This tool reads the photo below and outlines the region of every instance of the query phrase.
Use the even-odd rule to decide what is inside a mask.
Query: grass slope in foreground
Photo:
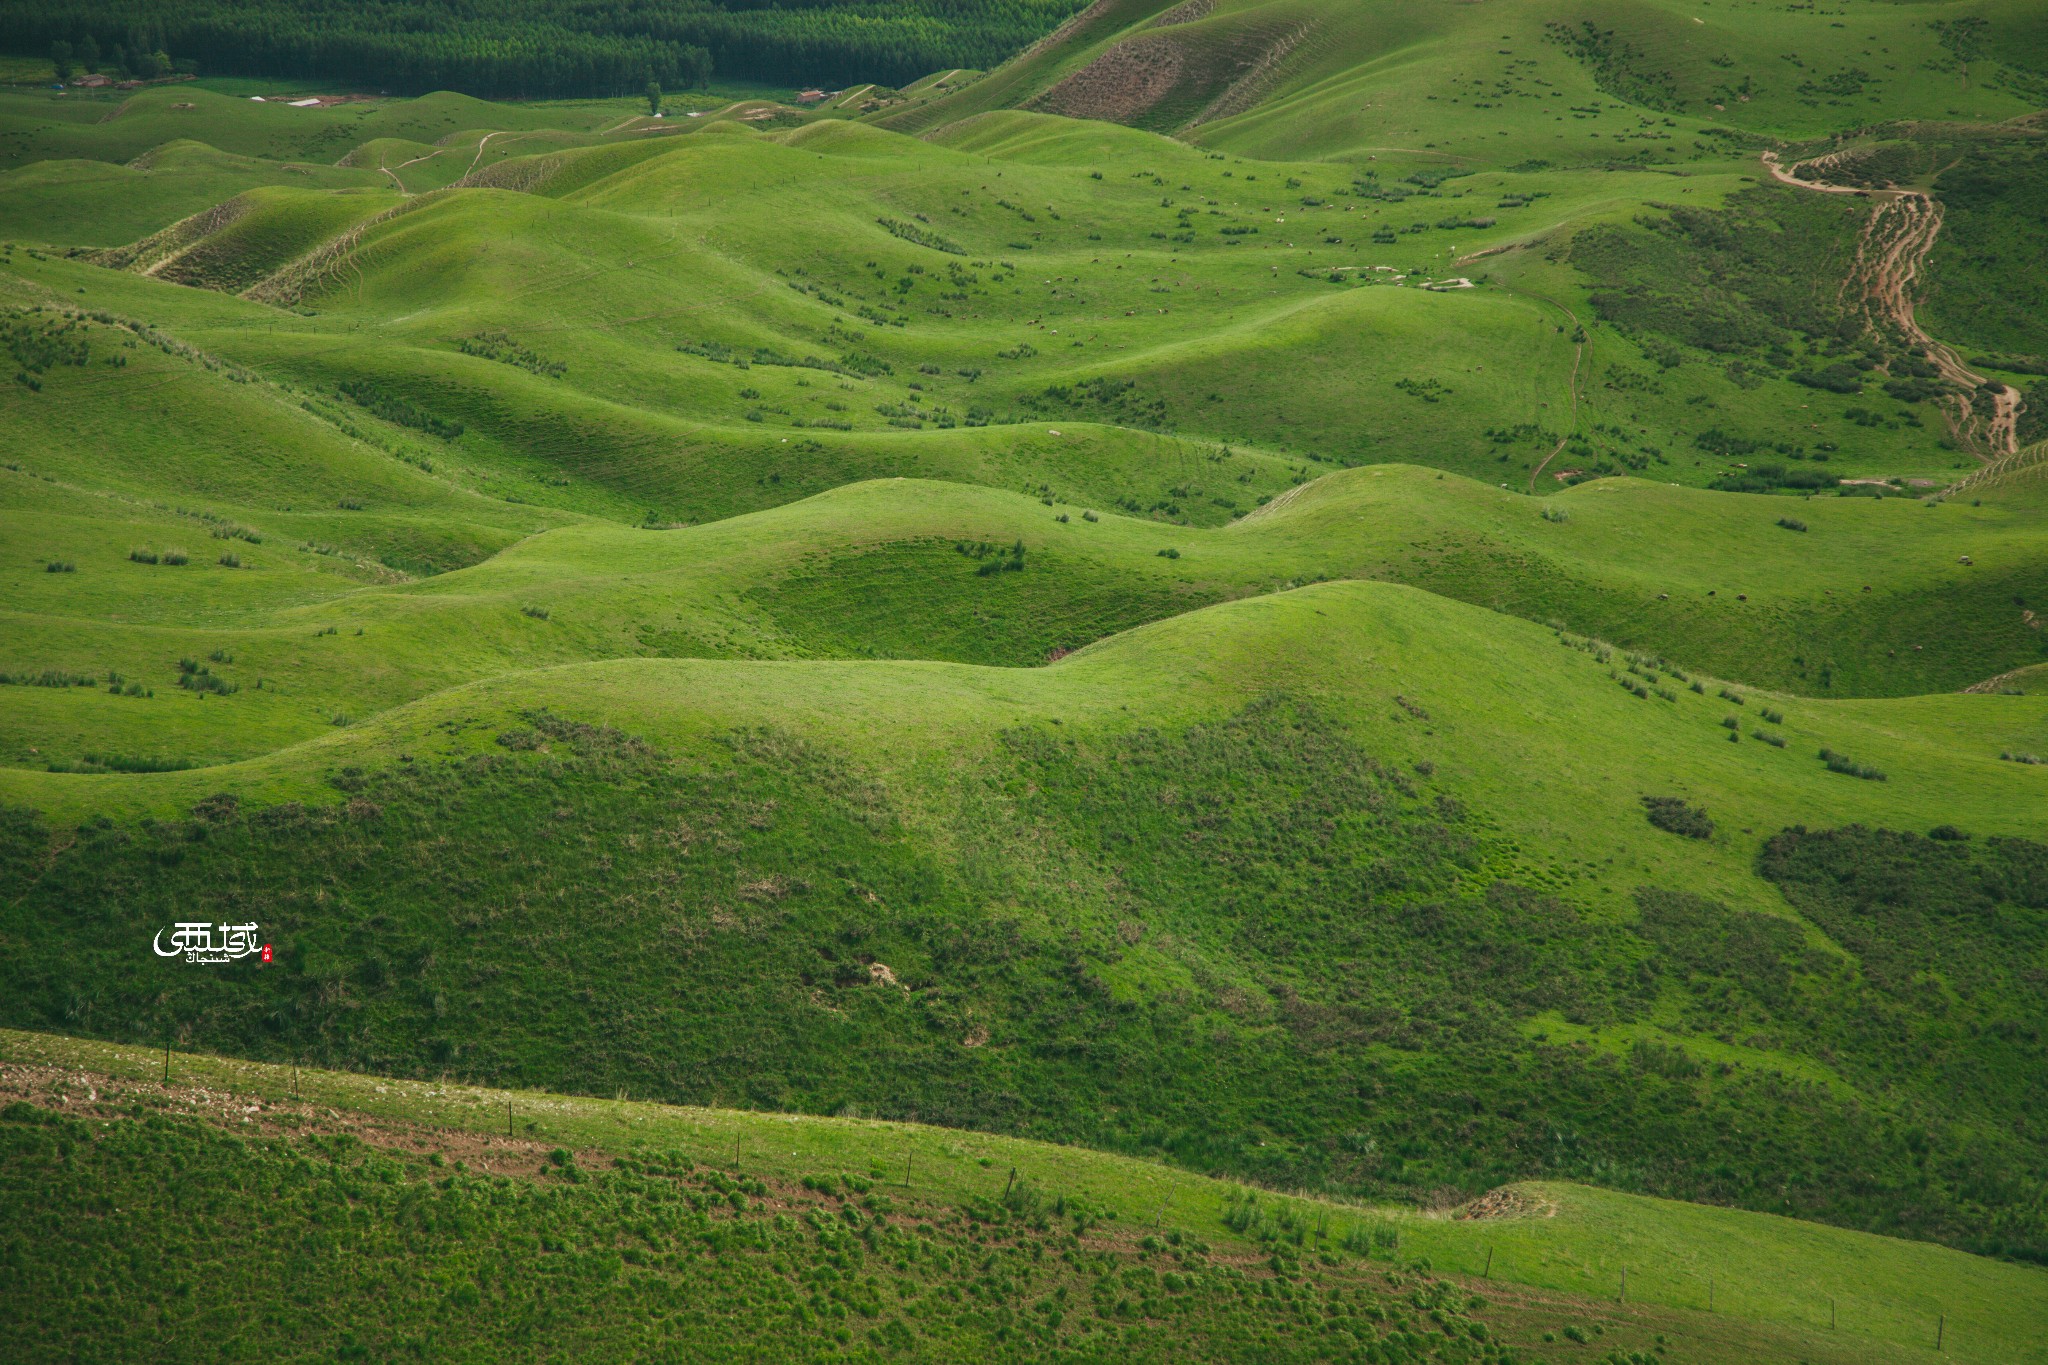
[[[178,1054],[163,1085],[165,1054],[11,1031],[0,1035],[0,1206],[24,1241],[8,1246],[22,1360],[66,1358],[85,1341],[112,1355],[140,1343],[204,1351],[209,1359],[296,1359],[335,1343],[302,1335],[309,1310],[351,1323],[343,1351],[483,1360],[558,1349],[704,1360],[773,1334],[780,1358],[1261,1361],[1736,1362],[2038,1362],[2048,1291],[2043,1272],[1854,1232],[1558,1184],[1519,1184],[1455,1218],[1289,1197],[1084,1150],[893,1123],[692,1109],[301,1070]],[[128,1270],[137,1248],[163,1252]]]

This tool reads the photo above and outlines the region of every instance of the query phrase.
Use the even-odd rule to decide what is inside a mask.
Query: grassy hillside
[[[246,1307],[283,1297],[269,1251],[317,1284],[320,1308],[346,1314],[372,1352],[422,1332],[441,1356],[502,1349],[498,1329],[620,1350],[629,1339],[712,1357],[732,1339],[776,1329],[787,1354],[852,1349],[918,1357],[966,1348],[991,1358],[1173,1357],[1198,1340],[1205,1359],[1467,1358],[1459,1340],[1520,1360],[1572,1360],[1640,1349],[1677,1362],[1933,1360],[1932,1317],[1951,1360],[2029,1360],[2044,1298],[2039,1273],[1862,1234],[1556,1184],[1514,1186],[1481,1218],[1453,1218],[1284,1197],[1077,1149],[848,1118],[801,1118],[417,1084],[178,1055],[161,1085],[162,1055],[39,1035],[5,1034],[3,1134],[19,1181],[5,1188],[16,1229],[50,1229],[25,1285],[72,1275],[73,1292],[25,1299],[24,1344],[121,1341],[129,1294],[179,1298],[151,1277],[105,1276],[81,1298],[76,1278],[108,1264],[120,1243],[149,1243],[196,1220],[213,1233],[210,1273]],[[226,1330],[172,1307],[154,1327],[160,1341],[207,1333],[209,1350],[289,1357],[297,1340]],[[353,1201],[356,1238],[345,1258],[323,1225],[336,1193]],[[184,1178],[173,1188],[139,1178],[132,1156],[177,1157]],[[230,1211],[208,1200],[210,1178],[267,1195]],[[66,1217],[118,1199],[115,1216]],[[1628,1267],[1627,1303],[1614,1301],[1622,1266]],[[545,1286],[545,1317],[526,1297]]]
[[[1261,159],[1365,158],[1427,152],[1446,162],[1688,160],[1709,127],[1800,139],[1883,118],[2004,119],[2036,109],[2048,71],[2048,29],[2034,8],[2004,0],[1957,4],[1848,3],[1825,21],[1810,12],[1756,3],[1717,4],[1712,13],[1653,0],[1597,0],[1565,7],[1520,2],[1478,10],[1446,0],[1402,6],[1335,6],[1311,0],[1129,0],[1093,6],[1058,35],[947,102],[881,117],[885,123],[916,131],[1003,106],[1126,123]]]
[[[345,439],[302,412],[256,401],[220,413],[246,430],[268,417],[330,457],[264,472],[302,491],[192,478],[208,502],[173,513],[106,485],[113,468],[88,469],[95,435],[81,432],[74,462],[55,451],[7,475],[12,554],[0,562],[12,595],[3,671],[28,680],[47,670],[102,681],[114,673],[155,695],[108,697],[103,686],[17,691],[0,732],[15,764],[75,765],[89,753],[192,765],[252,757],[454,685],[540,664],[637,657],[922,658],[1029,668],[1146,621],[1307,581],[1361,577],[1394,581],[1671,658],[1677,666],[1806,696],[1892,695],[1973,685],[2038,661],[2042,637],[2011,599],[2040,593],[2030,518],[1998,508],[1855,499],[1821,501],[1803,532],[1787,531],[1746,497],[1610,479],[1560,495],[1550,521],[1519,497],[1407,467],[1371,467],[1324,476],[1269,511],[1221,529],[1175,527],[1055,500],[925,480],[877,481],[703,527],[659,531],[545,516],[450,488],[451,466],[428,473]],[[208,661],[238,692],[195,694],[179,685],[181,659]],[[1693,537],[1717,553],[1675,566],[1662,551],[1671,536]],[[155,384],[145,351],[125,373]],[[321,498],[312,509],[291,511],[290,496]]]
[[[128,246],[103,253],[98,263],[185,285],[238,293],[264,280],[336,236],[396,206],[400,201],[392,194],[371,189],[349,193],[307,193],[276,187],[265,187],[247,192]]]
[[[820,120],[793,126],[770,105],[683,125],[684,137],[586,107],[505,108],[451,97],[301,110],[145,92],[109,122],[23,128],[21,155],[56,155],[66,128],[117,157],[179,118],[230,149],[291,135],[396,193],[427,191],[380,216],[373,196],[244,217],[236,199],[173,230],[196,282],[246,291],[267,307],[240,313],[17,257],[31,285],[164,325],[237,362],[303,384],[369,383],[469,431],[502,471],[541,484],[540,499],[619,519],[705,520],[879,473],[935,473],[1022,488],[1059,484],[1043,459],[959,454],[1032,422],[1104,423],[1273,456],[1293,469],[1401,458],[1541,492],[1575,479],[1631,470],[1682,483],[1791,488],[1939,488],[1973,466],[1945,428],[1939,384],[1895,400],[1885,385],[1920,362],[1864,343],[1839,281],[1854,259],[1865,207],[1777,186],[1762,188],[1739,138],[1644,144],[1644,157],[1573,164],[1501,150],[1452,163],[1421,147],[1367,167],[1234,161],[1154,137],[1026,114],[989,113],[915,141]],[[1124,470],[1072,491],[1197,520],[1244,510],[1285,483],[1179,499]],[[2009,327],[1977,327],[1983,307],[1959,296],[1938,318],[1962,347],[2016,346]],[[85,189],[35,209],[30,237],[58,241],[88,217]],[[462,364],[449,352],[498,333],[526,364]],[[776,465],[782,444],[805,444],[804,478]],[[1686,319],[1764,318],[1731,331]],[[990,433],[910,442],[910,430]],[[874,435],[911,455],[876,461]],[[1808,246],[1790,258],[1775,243],[1794,234]],[[1416,289],[1447,277],[1475,288]],[[101,258],[147,262],[147,248]]]
[[[228,768],[147,775],[8,774],[9,799],[62,820],[124,805],[147,821],[85,819],[68,848],[25,813],[10,823],[11,1023],[128,1036],[163,1025],[256,1056],[296,1049],[361,1066],[834,1113],[843,1106],[1170,1156],[1279,1182],[1410,1193],[1543,1174],[1781,1210],[2029,1253],[2036,1242],[2029,1139],[2012,1121],[2039,1100],[2030,964],[2041,951],[2032,814],[2038,768],[1998,760],[2001,750],[2048,748],[2035,699],[1986,696],[1830,703],[1727,696],[1500,616],[1385,584],[1333,584],[1211,608],[1113,638],[1044,670],[925,665],[628,661],[505,675],[304,746]],[[1899,835],[1896,886],[1833,891],[1835,843],[1787,827],[1929,828],[1941,822],[1979,838],[1986,925],[1955,939],[1959,952],[2013,963],[1938,1015],[1887,962],[1904,927],[1868,940],[1863,898],[1904,898],[1930,917],[1980,914],[1939,899],[1950,844]],[[157,967],[118,944],[146,939],[160,906],[206,904],[220,919],[267,922],[286,969],[245,981]],[[1703,840],[1647,820],[1643,797],[1678,798],[1712,822]],[[1967,1048],[1920,1052],[1967,1019]],[[1748,1133],[1739,1162],[1714,1155],[1737,1129]],[[1822,749],[1888,780],[1830,770]]]
[[[123,166],[97,160],[41,161],[0,173],[0,232],[13,241],[112,248],[137,241],[174,221],[211,208],[257,186],[291,182],[321,188],[370,188],[378,179],[357,169],[272,162],[220,152],[202,143],[173,140]]]
[[[874,473],[947,473],[1019,487],[1066,483],[1042,459],[1007,460],[1015,473],[961,469],[961,446],[1020,444],[1077,423],[1113,425],[1268,456],[1269,478],[1188,501],[1123,471],[1061,490],[1195,521],[1244,511],[1311,467],[1403,458],[1525,488],[1631,469],[1694,485],[1729,479],[1759,450],[1820,487],[1842,478],[1944,481],[1971,464],[1925,416],[1870,416],[1861,383],[1830,391],[1802,384],[1784,333],[1752,339],[1757,355],[1732,364],[1706,336],[1670,338],[1627,321],[1582,344],[1596,290],[1544,254],[1510,252],[1481,288],[1417,290],[1445,267],[1443,198],[1531,194],[1541,218],[1514,225],[1509,245],[1546,223],[1600,221],[1630,204],[1606,172],[1570,186],[1547,172],[1452,188],[1371,185],[1370,197],[1323,171],[1319,206],[1287,210],[1311,185],[1249,199],[1227,164],[1133,165],[1144,148],[1123,147],[1088,170],[1043,166],[1043,149],[993,164],[986,138],[956,150],[818,124],[776,144],[723,123],[660,154],[593,149],[504,162],[492,171],[541,194],[489,190],[414,199],[286,265],[233,239],[239,218],[203,249],[266,306],[239,312],[55,261],[14,258],[29,288],[175,328],[203,348],[301,384],[370,383],[467,429],[506,471],[597,486],[579,508],[619,518],[709,519]],[[1789,341],[1834,361],[1837,317],[1784,313]],[[810,450],[812,477],[792,481],[771,457],[791,443]],[[1517,214],[1494,212],[1458,241],[1480,248]],[[1733,175],[1701,189],[1707,224]],[[875,435],[916,459],[877,464]],[[763,211],[743,220],[722,210],[737,196]],[[475,348],[502,333],[499,364]],[[1855,220],[1828,227],[1852,250]],[[1487,365],[1509,348],[1528,363]]]
[[[190,84],[106,93],[72,91],[59,98],[45,92],[0,94],[8,130],[0,140],[0,157],[10,165],[76,156],[126,162],[175,140],[195,138],[227,153],[270,161],[333,161],[363,142],[386,137],[429,143],[473,127],[524,132],[560,128],[589,131],[614,123],[630,107],[622,101],[533,105],[491,103],[445,91],[403,101],[369,100],[298,109],[287,103],[226,94]],[[281,81],[273,93],[293,89]]]
[[[893,1358],[1783,1362],[2033,1358],[2048,1251],[2047,946],[2047,345],[2036,315],[2048,29],[2014,0],[1835,6],[1102,0],[994,69],[861,80],[810,104],[770,88],[550,103],[376,96],[292,107],[290,83],[231,78],[106,93],[0,90],[0,1016],[4,1039],[0,1266],[80,1293],[34,1298],[32,1350],[135,1354],[140,1333],[240,1356],[332,1353],[294,1283],[362,1356],[632,1355]],[[142,1084],[130,1049],[164,1043],[240,1060],[177,1064],[269,1095],[255,1111]],[[202,967],[145,950],[167,925],[255,923],[274,960]],[[216,1246],[236,1321],[122,1258]],[[269,1192],[231,1205],[137,1177],[143,1154]],[[271,1064],[326,1066],[314,1104],[279,1104]],[[484,1140],[501,1095],[536,1092],[504,1147]],[[930,1183],[857,1189],[905,1156]]]

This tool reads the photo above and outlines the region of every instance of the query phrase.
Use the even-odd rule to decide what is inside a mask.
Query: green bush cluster
[[[501,331],[466,336],[458,339],[457,346],[462,353],[518,367],[543,377],[559,378],[566,374],[567,367],[565,363],[548,359]]]
[[[380,418],[399,425],[423,431],[445,440],[452,440],[462,435],[464,428],[462,423],[437,417],[404,398],[391,394],[370,380],[343,380],[336,386],[339,393]]]
[[[1641,798],[1649,823],[1658,828],[1694,839],[1710,839],[1715,831],[1714,823],[1703,808],[1696,807],[1679,797],[1663,797],[1646,795]]]

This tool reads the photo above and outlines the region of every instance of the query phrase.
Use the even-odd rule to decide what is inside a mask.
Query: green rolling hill
[[[54,688],[12,709],[6,738],[17,763],[77,762],[87,750],[190,764],[250,756],[453,685],[545,663],[692,655],[725,658],[929,658],[1030,668],[1136,625],[1223,601],[1327,579],[1384,579],[1591,635],[1724,678],[1771,683],[1785,696],[1892,695],[1975,684],[2031,665],[2040,638],[2012,599],[2038,575],[2023,517],[1955,505],[1933,516],[1909,501],[1839,500],[1797,534],[1758,514],[1753,498],[1607,480],[1561,496],[1547,521],[1522,498],[1408,467],[1372,467],[1326,476],[1268,510],[1224,528],[1184,528],[970,485],[907,479],[873,482],[701,527],[659,531],[507,507],[448,489],[423,472],[374,481],[338,452],[335,464],[288,467],[301,494],[334,479],[338,502],[304,513],[245,496],[179,514],[14,473],[27,502],[15,518],[10,673],[41,664],[95,680],[114,672],[160,694],[146,699]],[[209,708],[177,687],[179,659],[233,654],[234,704]],[[1688,566],[1671,566],[1658,549],[1661,527],[1700,528],[1724,553]],[[283,430],[321,428],[285,408]],[[75,564],[76,579],[43,571],[50,560]]]

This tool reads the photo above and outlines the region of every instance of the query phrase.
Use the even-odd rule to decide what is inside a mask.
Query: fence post
[[[1622,1266],[1620,1274],[1620,1288],[1619,1303],[1626,1304],[1627,1277],[1627,1271],[1625,1266]]]
[[[1490,1271],[1494,1248],[1490,1244],[1487,1248],[1485,1267],[1482,1272],[1482,1278],[1490,1279]]]
[[[1945,1334],[1945,1315],[1938,1315],[1937,1338],[1937,1352],[1942,1349],[1943,1341]]]

